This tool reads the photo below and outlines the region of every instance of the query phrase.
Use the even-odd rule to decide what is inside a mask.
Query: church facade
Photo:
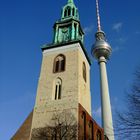
[[[34,109],[19,129],[11,139],[12,140],[37,140],[41,139],[41,134],[44,135],[44,131],[49,134],[45,134],[44,139],[53,140],[66,140],[70,140],[70,136],[72,140],[104,140],[104,133],[103,129],[96,123],[92,117],[91,108],[90,82],[90,67],[91,63],[83,43],[84,37],[84,33],[80,23],[78,11],[73,1],[74,0],[68,0],[67,4],[63,7],[62,12],[61,19],[55,22],[54,27],[54,38],[52,44],[42,46],[42,52],[43,56],[41,69],[40,76],[38,84],[37,93]]]

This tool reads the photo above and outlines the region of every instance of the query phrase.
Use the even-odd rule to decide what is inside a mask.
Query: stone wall
[[[71,112],[75,115],[76,120],[78,120],[78,103],[82,104],[89,114],[91,113],[90,95],[89,82],[89,71],[90,67],[88,62],[79,43],[75,43],[75,44],[66,45],[55,48],[56,47],[46,50],[43,51],[43,57],[41,71],[39,80],[38,85],[36,100],[34,111],[32,127],[33,128],[43,127],[45,125],[49,123],[54,113],[57,111],[69,110]],[[66,61],[65,71],[56,73],[53,72],[53,66],[55,58],[60,54],[65,55]],[[62,80],[62,95],[60,100],[56,100],[54,99],[55,87],[55,80],[58,78]],[[82,75],[83,61],[86,65],[87,75],[87,81],[85,82]]]

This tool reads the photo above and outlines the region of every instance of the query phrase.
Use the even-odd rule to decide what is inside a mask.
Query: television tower
[[[105,34],[101,29],[100,19],[99,10],[99,4],[98,0],[96,0],[96,4],[97,22],[97,31],[95,35],[96,40],[94,46],[93,44],[92,53],[93,57],[95,57],[98,61],[98,62],[100,69],[100,81],[101,95],[101,99],[102,117],[102,126],[104,129],[104,133],[109,139],[110,140],[114,140],[114,134],[112,118],[112,114],[110,100],[108,84],[107,74],[106,70],[106,66],[107,60],[108,60],[110,56],[112,51],[111,46],[107,43],[106,39]]]

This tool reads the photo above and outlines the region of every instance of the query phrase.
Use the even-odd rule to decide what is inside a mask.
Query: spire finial
[[[73,0],[68,0],[68,3],[74,3]]]
[[[99,7],[99,2],[100,1],[96,0],[96,8],[97,20],[98,31],[101,31],[101,25],[100,20]]]

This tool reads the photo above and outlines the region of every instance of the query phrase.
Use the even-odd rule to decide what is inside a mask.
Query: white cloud
[[[112,41],[112,42],[116,42],[115,43],[112,48],[112,51],[115,52],[121,51],[121,50],[125,49],[124,45],[125,46],[124,44],[127,42],[128,38],[124,37],[119,37],[121,38],[118,38]]]
[[[113,48],[112,49],[113,52],[117,52],[123,49],[122,47],[117,46]]]
[[[95,26],[91,25],[87,27],[86,27],[83,29],[85,34],[87,35],[88,34],[92,32],[94,28],[94,27]]]
[[[97,109],[93,111],[93,115],[94,115],[99,118],[101,118],[101,107],[98,107]]]
[[[121,30],[123,23],[121,22],[117,22],[119,23],[115,23],[112,28],[114,30],[117,32],[119,32]]]
[[[140,33],[140,31],[136,31],[135,34],[139,35]]]
[[[121,37],[120,39],[119,37],[117,41],[120,43],[125,43],[127,40],[127,38],[125,38]]]

